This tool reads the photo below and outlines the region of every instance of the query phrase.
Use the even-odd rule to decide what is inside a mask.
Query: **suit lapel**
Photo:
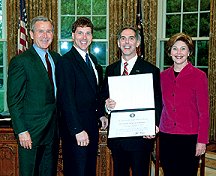
[[[96,93],[97,88],[97,84],[94,79],[96,79],[96,78],[92,77],[96,75],[91,76],[93,75],[91,74],[90,73],[89,69],[87,65],[81,56],[75,48],[73,46],[72,51],[75,56],[74,59],[76,59],[81,69],[84,73],[85,74],[88,81],[94,92]]]
[[[56,65],[57,61],[57,57],[56,59],[57,56],[51,51],[49,51],[50,54],[52,58],[55,65]]]
[[[141,63],[140,65],[140,58],[138,57],[132,69],[130,74],[132,75],[135,74],[141,74],[142,72],[141,68],[140,67]]]
[[[113,69],[113,76],[120,76],[121,74],[121,61],[119,60],[115,67]]]
[[[33,67],[38,70],[38,74],[39,74],[41,79],[44,79],[44,81],[49,83],[50,82],[49,79],[46,68],[45,67],[40,57],[34,49],[32,46],[29,51],[30,51],[30,55],[31,55],[30,57],[32,64]],[[51,87],[51,84],[50,85]]]

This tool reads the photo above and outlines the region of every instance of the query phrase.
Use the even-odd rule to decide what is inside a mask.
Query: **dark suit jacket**
[[[162,108],[162,101],[160,83],[160,70],[156,67],[150,63],[139,57],[138,58],[132,70],[131,71],[130,75],[141,74],[148,73],[152,73],[153,75],[153,79],[155,106],[156,110],[155,113],[155,117],[156,125],[159,126],[160,116]],[[110,148],[115,147],[116,147],[121,144],[122,144],[129,150],[145,150],[147,146],[150,149],[152,145],[152,140],[147,139],[143,139],[143,137],[130,137],[126,138],[118,138],[108,139],[108,144]],[[108,77],[113,76],[120,76],[121,74],[121,60],[120,60],[116,62],[108,66],[107,66],[105,75],[104,84],[103,84],[101,96],[104,97],[102,101],[104,102],[109,96],[108,79]]]
[[[73,47],[69,52],[62,56],[62,60],[57,64],[56,70],[56,74],[58,93],[58,102],[59,108],[61,112],[61,117],[60,122],[62,127],[61,133],[63,136],[69,134],[69,136],[74,138],[75,134],[79,133],[84,130],[89,134],[92,134],[90,141],[95,140],[93,141],[98,141],[98,117],[96,111],[97,111],[98,101],[99,86],[95,84],[90,73],[86,63],[76,49]],[[99,80],[100,82],[102,79],[102,68],[97,62],[96,58],[90,54],[90,56],[95,65],[98,72]]]
[[[46,69],[39,56],[35,50],[32,46],[26,51],[21,54],[16,56],[10,61],[8,73],[7,97],[7,101],[9,110],[11,117],[14,131],[16,135],[20,133],[28,130],[31,136],[33,142],[33,146],[39,145],[43,145],[50,142],[53,138],[56,133],[57,127],[56,106],[56,102],[53,89],[48,76]],[[59,54],[51,51],[49,52],[56,64],[60,56]]]

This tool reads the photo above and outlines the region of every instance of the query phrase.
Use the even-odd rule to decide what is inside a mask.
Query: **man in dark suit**
[[[56,175],[57,168],[58,148],[57,114],[56,113],[56,100],[55,96],[56,92],[55,73],[55,65],[60,58],[59,54],[48,49],[53,39],[53,34],[54,30],[52,22],[47,17],[39,16],[32,19],[30,35],[34,43],[29,49],[11,59],[9,66],[8,74],[7,97],[7,101],[14,131],[18,140],[19,168],[20,176],[52,176]],[[47,55],[47,63],[46,60],[45,55]]]
[[[162,105],[161,102],[160,73],[159,69],[153,65],[148,62],[137,56],[136,48],[140,45],[140,37],[139,32],[135,29],[130,27],[126,27],[121,30],[118,35],[118,46],[120,49],[122,54],[120,60],[110,65],[106,69],[105,80],[102,89],[102,94],[106,103],[106,109],[109,114],[115,106],[117,102],[109,98],[108,76],[109,77],[113,76],[143,74],[148,73],[153,73],[153,82],[154,92],[155,108],[156,133],[160,130],[158,128]],[[143,136],[139,137],[132,137],[112,138],[108,138],[108,145],[111,150],[114,164],[114,176],[129,176],[129,170],[131,167],[133,176],[148,176],[149,168],[150,154],[153,148],[154,136]],[[125,62],[126,63],[126,69],[125,66]]]
[[[92,41],[93,25],[89,19],[85,17],[81,17],[75,21],[72,26],[72,32],[73,46],[70,51],[65,54],[62,59],[57,65],[56,70],[56,74],[58,93],[58,105],[61,113],[60,126],[61,139],[62,139],[63,164],[64,176],[96,176],[96,162],[99,130],[98,125],[98,120],[99,118],[97,114],[99,86],[102,79],[102,67],[98,64],[96,58],[87,50]],[[107,119],[104,117],[100,117],[102,121]]]

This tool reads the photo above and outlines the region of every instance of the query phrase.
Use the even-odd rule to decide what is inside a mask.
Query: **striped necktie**
[[[128,67],[127,69],[128,63],[126,61],[124,64],[124,70],[122,75],[125,76],[123,75],[128,75]]]

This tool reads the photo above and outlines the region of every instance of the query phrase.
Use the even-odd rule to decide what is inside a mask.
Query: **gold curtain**
[[[117,33],[122,27],[127,26],[135,26],[136,24],[137,4],[137,0],[110,0],[109,10],[109,33],[110,31],[109,40],[109,63],[112,63],[118,60],[119,50],[117,44]],[[157,1],[153,0],[141,0],[142,7],[143,25],[144,39],[145,57],[144,59],[154,64],[156,63],[156,40],[157,32],[156,34],[157,20]]]
[[[144,20],[143,19],[144,28],[144,42],[145,56],[145,60],[147,60],[153,64],[156,65],[156,51],[157,33],[157,14],[158,2],[154,0],[142,0],[143,10],[143,14]]]
[[[55,31],[54,36],[54,40],[50,48],[57,51],[57,23],[58,17],[57,10],[58,0],[51,0],[53,1],[45,0],[26,0],[26,8],[28,23],[28,28],[29,30],[29,25],[32,18],[36,16],[43,15],[53,20]],[[20,12],[20,5],[19,0],[8,0],[7,5],[7,21],[8,29],[7,27],[8,45],[8,50],[7,52],[8,56],[8,60],[10,60],[13,56],[17,54],[17,42],[18,28]],[[29,35],[28,40],[29,47],[32,43],[32,42]]]
[[[119,56],[119,50],[117,44],[117,34],[120,29],[125,26],[134,26],[136,23],[136,10],[137,4],[133,1],[135,0],[110,0],[109,3],[109,63],[112,63],[118,60],[119,59],[118,54]]]
[[[210,33],[209,48],[209,52],[208,67],[209,65],[208,74],[209,83],[210,101],[210,107],[211,105],[210,112],[211,121],[210,136],[210,140],[212,141],[216,141],[216,12],[215,14],[216,6],[216,0],[211,0],[210,15]]]

